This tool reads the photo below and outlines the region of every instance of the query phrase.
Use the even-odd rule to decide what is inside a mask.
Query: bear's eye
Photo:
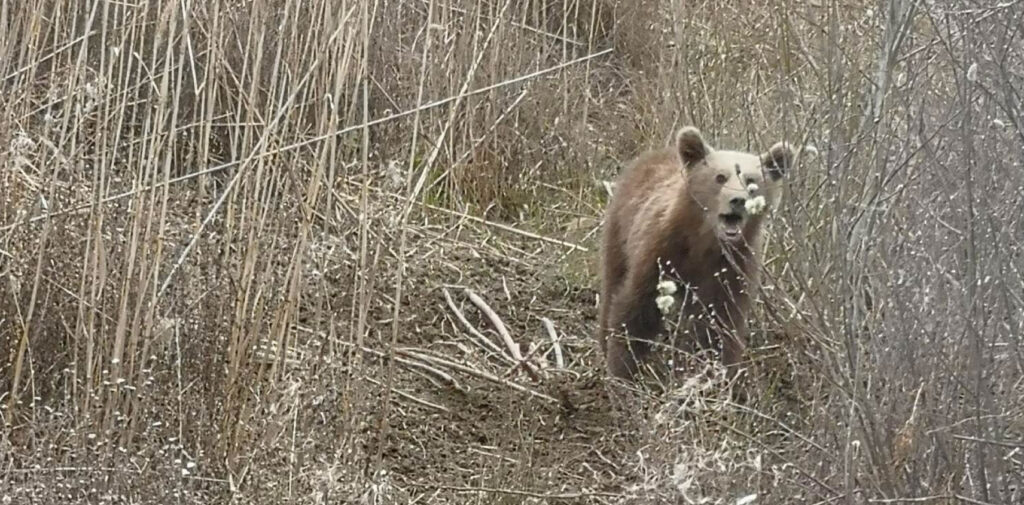
[[[756,184],[756,180],[754,178],[750,177],[751,178],[747,178],[746,182],[747,186],[749,186],[755,184]]]
[[[720,184],[724,184],[726,183],[728,178],[726,175],[722,174],[718,174],[716,177],[716,182]]]

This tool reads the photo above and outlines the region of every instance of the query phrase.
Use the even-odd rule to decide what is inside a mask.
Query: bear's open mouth
[[[741,236],[742,228],[743,216],[737,213],[730,213],[726,214],[719,214],[722,232],[725,238],[730,239],[736,239]]]

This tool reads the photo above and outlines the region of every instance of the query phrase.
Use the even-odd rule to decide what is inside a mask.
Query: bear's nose
[[[746,201],[744,197],[734,197],[729,202],[731,207],[734,212],[738,212],[744,209],[745,205],[745,201]]]

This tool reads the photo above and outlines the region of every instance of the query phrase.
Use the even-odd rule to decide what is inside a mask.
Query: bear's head
[[[757,232],[764,216],[778,202],[781,192],[781,180],[793,163],[795,153],[788,143],[778,142],[767,151],[759,155],[736,151],[716,150],[707,144],[698,129],[690,126],[680,129],[676,136],[676,147],[682,163],[687,192],[703,210],[708,223],[722,242],[731,245],[739,245],[752,238]]]

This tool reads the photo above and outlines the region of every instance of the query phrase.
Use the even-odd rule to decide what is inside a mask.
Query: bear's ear
[[[707,145],[698,129],[692,126],[688,126],[679,130],[676,136],[676,146],[679,154],[685,166],[688,168],[705,159],[712,149]]]
[[[788,172],[792,165],[796,154],[788,142],[778,142],[770,148],[768,152],[764,153],[760,156],[762,165],[774,181],[778,180]]]

